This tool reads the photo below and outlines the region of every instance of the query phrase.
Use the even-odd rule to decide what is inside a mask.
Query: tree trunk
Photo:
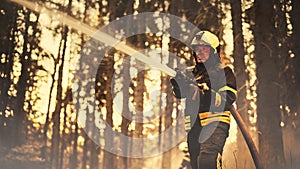
[[[82,165],[81,169],[85,169],[90,168],[88,163],[89,161],[89,152],[91,148],[90,146],[91,144],[91,139],[89,138],[89,134],[91,131],[91,123],[93,123],[92,118],[93,112],[90,112],[88,108],[86,108],[86,119],[85,126],[86,124],[84,135],[84,141],[83,150]],[[87,105],[90,106],[92,105]]]
[[[292,4],[286,5],[286,8],[289,9],[288,6],[292,7],[290,12],[290,20],[292,27],[291,41],[290,45],[292,53],[290,53],[286,56],[289,62],[285,66],[285,71],[282,77],[284,82],[287,86],[285,90],[287,94],[286,99],[286,103],[288,108],[285,117],[285,127],[284,140],[285,144],[286,164],[286,168],[292,169],[296,169],[300,168],[300,150],[299,146],[294,146],[300,142],[300,118],[299,114],[300,110],[300,106],[299,102],[300,98],[300,90],[299,92],[300,84],[300,68],[299,70],[300,64],[300,31],[299,33],[300,28],[300,24],[299,20],[300,16],[300,1],[294,1],[283,1]]]
[[[7,137],[0,137],[0,146],[6,147],[10,147],[14,146],[12,140],[14,137],[11,131],[14,125],[12,122],[12,116],[6,117],[7,113],[6,110],[12,107],[11,102],[11,97],[8,92],[11,84],[13,83],[11,77],[11,73],[13,68],[14,54],[14,50],[16,43],[14,40],[15,38],[17,27],[16,19],[17,19],[17,8],[6,1],[5,1],[0,4],[0,10],[4,12],[0,16],[0,27],[3,29],[0,29],[0,56],[1,60],[0,69],[0,112],[0,133]]]
[[[109,51],[108,57],[103,59],[107,59],[106,62],[107,67],[106,68],[106,74],[107,78],[106,83],[106,122],[106,126],[105,130],[112,130],[109,128],[113,128],[113,117],[112,119],[113,111],[113,100],[112,95],[113,89],[111,85],[112,85],[112,80],[114,72],[114,59],[113,55],[115,51],[111,49],[111,51]],[[116,163],[116,159],[114,155],[110,152],[106,151],[104,151],[103,164],[104,169],[113,169],[117,168]],[[115,20],[117,15],[116,11],[117,1],[115,0],[110,0],[112,1],[108,1],[107,9],[109,16],[109,21],[111,21]],[[110,148],[114,145],[112,145],[114,142],[114,138],[110,135],[106,135],[107,132],[105,132],[105,150],[111,149]]]
[[[69,133],[66,132],[66,130],[72,131],[72,127],[68,128],[67,124],[69,119],[70,118],[68,118],[70,114],[69,113],[67,107],[72,104],[72,89],[70,88],[69,87],[65,93],[65,97],[63,101],[63,108],[62,108],[64,113],[63,126],[62,136],[62,140],[60,150],[60,160],[59,158],[60,169],[62,169],[66,168],[66,164],[67,164],[65,159],[66,155],[66,151],[68,144],[70,141],[70,137]]]
[[[73,125],[75,126],[74,129],[75,130],[71,130],[72,132],[71,136],[73,141],[72,150],[72,152],[70,156],[70,168],[79,168],[78,161],[78,142],[79,132],[84,132],[84,130],[80,128],[77,120],[76,120]],[[76,113],[76,118],[80,117],[79,116],[80,101],[81,97],[79,94],[80,92],[84,90],[83,83],[82,81],[78,81],[78,89],[76,93],[77,93],[75,109]],[[83,70],[84,68],[83,63],[83,59],[82,56],[79,60],[79,70]],[[81,35],[81,49],[82,47],[83,49],[85,40],[84,39],[84,35]],[[86,20],[84,19],[83,19],[84,21]]]
[[[121,133],[126,136],[128,136],[128,128],[130,124],[132,116],[132,114],[129,109],[129,99],[130,95],[129,94],[130,76],[130,62],[129,60],[125,62],[124,61],[123,68],[123,97],[122,114]],[[126,156],[121,158],[122,160],[122,167],[119,167],[124,169],[128,168],[128,159]],[[122,149],[124,151],[124,155],[128,154],[128,144],[121,143]]]
[[[23,50],[21,55],[20,58],[22,66],[20,78],[16,86],[17,93],[15,107],[14,105],[15,118],[15,122],[14,127],[15,125],[15,131],[12,132],[16,134],[14,137],[15,139],[14,143],[17,145],[22,144],[25,139],[25,134],[27,129],[25,121],[26,117],[26,113],[24,110],[24,106],[26,95],[26,90],[28,89],[29,71],[31,64],[30,66],[30,61],[32,48],[30,44],[29,43],[29,37],[28,30],[30,25],[29,20],[29,18],[30,12],[28,12],[24,11],[25,18],[24,19],[25,24],[24,35]]]
[[[71,147],[72,145],[70,155],[69,165],[71,169],[75,169],[78,168],[78,162],[77,158],[78,154],[78,143],[79,129],[79,125],[77,121],[76,120],[73,122],[71,122],[71,135],[70,137]],[[79,94],[77,98],[77,101],[75,107],[79,107]],[[76,118],[78,117],[79,110],[75,108]],[[81,84],[79,81],[78,89],[80,90],[81,88]],[[73,128],[74,125],[74,130]]]
[[[300,71],[299,67],[300,65],[300,38],[299,40],[300,34],[300,24],[299,20],[300,16],[300,1],[291,1],[292,8],[291,15],[291,21],[293,29],[292,30],[293,34],[292,35],[292,50],[294,54],[293,66],[292,66],[294,70],[294,81],[295,89],[297,89],[292,91],[292,92],[296,92],[293,97],[290,97],[292,103],[294,103],[293,106],[294,107],[293,110],[298,113],[297,117],[295,117],[297,126],[298,128],[300,125],[300,115],[299,117],[300,106],[299,102],[298,102],[300,98],[300,91],[298,90],[300,87],[300,75],[299,77]]]
[[[164,90],[166,94],[167,92],[166,103],[165,112],[162,116],[164,117],[164,125],[165,130],[168,130],[172,125],[173,120],[172,117],[173,109],[174,97],[175,96],[171,95],[172,91],[172,87],[170,83],[168,82],[164,85],[163,92]],[[172,167],[172,149],[163,154],[162,167],[162,169],[171,169]],[[162,144],[165,144],[172,145],[172,135],[175,134],[175,130],[172,131],[172,132],[166,135],[166,137],[163,142],[166,142]],[[173,57],[169,56],[168,56],[168,61],[167,66],[173,68],[174,66],[174,62]]]
[[[246,94],[247,86],[246,86],[248,79],[246,71],[245,61],[244,59],[246,54],[244,46],[244,42],[242,26],[242,17],[241,0],[231,0],[231,10],[233,30],[234,48],[233,54],[234,60],[234,66],[235,70],[237,87],[238,91],[238,96],[236,102],[238,111],[241,116],[249,128],[250,126],[249,118],[247,110],[248,104],[246,97]],[[237,138],[237,158],[238,156],[237,163],[237,168],[242,168],[247,169],[254,168],[254,167],[249,150],[246,145],[242,133],[238,129]]]
[[[107,124],[105,130],[111,130],[112,127],[113,129],[113,117],[112,119],[113,113],[113,100],[112,95],[113,89],[111,85],[112,83],[112,77],[114,73],[114,59],[112,54],[109,54],[109,57],[105,58],[107,59],[106,65],[107,65],[106,71],[106,75],[105,76],[107,77],[106,81],[106,85],[105,89],[106,93],[106,122]],[[115,163],[115,159],[114,155],[110,152],[106,151],[104,151],[103,164],[104,169],[114,169],[116,168]],[[109,150],[113,145],[114,141],[114,137],[113,139],[112,135],[105,135],[105,146],[106,146],[105,150]],[[107,133],[109,132],[105,132],[105,134]]]
[[[164,92],[165,86],[164,88],[166,80],[166,79],[163,75],[163,73],[161,73],[160,81],[161,81],[160,89],[161,89],[160,93],[159,102],[158,101],[159,107],[159,116],[160,114],[159,118],[158,133],[161,135],[163,132],[164,127],[163,124],[163,116],[165,109],[164,110],[162,106],[163,104],[163,94],[165,91]],[[164,139],[163,137],[159,137],[159,140],[158,145],[160,149],[160,152],[163,146],[163,139]],[[161,57],[161,61],[162,59],[164,57]],[[162,162],[163,164],[163,161]]]
[[[47,110],[45,123],[43,128],[44,140],[44,146],[47,146],[47,140],[48,142],[47,134],[51,120],[50,118],[51,110],[50,111],[51,107],[52,93],[54,89],[54,86],[56,81],[55,79],[57,67],[59,63],[60,58],[59,53],[57,59],[56,57],[55,59],[53,55],[54,64],[53,73],[51,76],[51,80],[52,80],[50,87],[49,95],[48,100]],[[59,49],[61,48],[61,44],[62,42],[60,41]]]
[[[78,138],[80,130],[83,132],[85,131],[81,129],[79,129],[78,121],[75,121],[75,123],[70,125],[74,125],[74,131],[71,127],[71,143],[73,143],[72,146],[72,153],[70,153],[70,168],[73,169],[79,168],[78,161]],[[80,91],[85,90],[81,81],[78,81],[78,87],[77,96],[76,100],[77,100],[75,107],[76,118],[78,118],[79,112],[80,102],[79,104],[80,97],[79,95]],[[86,22],[88,6],[87,8],[87,0],[84,5],[85,5],[85,8],[83,12],[83,22]],[[80,40],[81,42],[80,47],[81,49],[84,48],[85,42],[84,36],[82,33],[80,36]],[[83,70],[84,69],[82,64],[83,62],[83,58],[81,57],[79,61],[79,70]],[[52,76],[52,78],[54,77],[56,76]],[[97,88],[97,87],[98,86],[94,87]],[[95,84],[97,84],[96,82]],[[96,89],[95,91],[97,91]]]
[[[282,136],[282,130],[280,125],[281,119],[279,96],[280,89],[278,85],[279,80],[278,79],[279,71],[277,62],[278,58],[278,52],[276,49],[276,38],[274,23],[274,15],[273,10],[274,0],[269,0],[267,1],[254,1],[255,13],[255,27],[254,31],[255,51],[257,70],[257,79],[258,83],[257,88],[257,124],[259,135],[259,150],[263,160],[265,169],[280,169],[284,168],[284,160]]]
[[[98,145],[94,142],[91,139],[91,147],[90,145],[91,150],[89,151],[91,151],[90,168],[92,169],[96,168],[95,169],[99,168],[99,159],[98,155],[100,154],[100,148],[99,146],[101,145]],[[95,126],[95,113],[93,113],[93,123],[92,123],[93,125],[92,134],[93,132],[92,136],[94,140],[98,140],[100,139],[99,135],[100,131],[98,127]],[[96,112],[95,110],[94,112]]]
[[[144,82],[145,78],[145,70],[138,70],[139,73],[137,74],[136,83],[137,84],[135,89],[134,92],[134,100],[135,108],[134,110],[136,114],[135,114],[133,118],[135,121],[135,128],[133,132],[133,136],[131,137],[138,138],[142,138],[143,136],[143,120],[144,102],[144,98],[145,86]],[[131,152],[132,154],[136,153],[137,154],[143,154],[143,142],[138,142],[141,143],[137,145],[133,145],[133,152]],[[138,166],[143,166],[143,159],[137,159],[139,158],[131,160],[133,161],[133,166],[137,167]],[[141,62],[136,60],[136,63],[137,67],[142,67],[139,65],[143,64]]]
[[[134,92],[134,108],[135,113],[134,117],[135,123],[135,128],[133,132],[133,136],[131,137],[138,138],[142,138],[143,136],[143,125],[144,125],[143,121],[144,101],[145,86],[145,80],[146,72],[144,68],[144,64],[140,61],[136,60],[136,64],[138,75],[137,73],[136,82],[136,86]],[[146,37],[143,35],[136,35],[134,38],[133,44],[140,50],[145,49],[145,41]],[[133,149],[131,153],[143,154],[143,148],[144,144],[142,140],[139,145],[133,145]],[[134,167],[143,167],[144,163],[142,159],[137,158],[132,160],[133,163],[132,163]],[[139,8],[136,10],[141,13],[145,5],[145,1],[140,1]],[[139,32],[145,32],[140,25],[137,25]]]
[[[130,74],[130,69],[131,65],[130,63],[131,59],[129,57],[131,56],[127,56],[123,55],[124,59],[123,70],[123,96],[122,115],[121,129],[121,133],[126,136],[130,137],[130,132],[129,134],[128,128],[132,120],[132,112],[130,112],[129,107],[129,101],[130,95],[129,91],[131,79]],[[122,157],[121,158],[122,166],[118,167],[121,168],[125,169],[129,168],[129,163],[130,159],[126,156]],[[124,155],[128,155],[130,151],[130,144],[127,139],[126,143],[128,144],[121,143],[122,149],[124,151]],[[129,0],[128,2],[127,0],[127,5],[126,9],[125,9],[128,14],[132,14],[133,12],[133,5],[134,1],[133,0]],[[131,28],[131,23],[126,23],[126,28],[125,32],[129,33]],[[128,38],[126,42],[130,44],[130,40]],[[124,57],[128,57],[128,59],[126,58]]]
[[[68,27],[64,27],[63,32],[62,38],[63,44],[62,52],[61,57],[61,63],[59,67],[58,74],[57,87],[56,100],[56,104],[55,109],[52,115],[53,126],[51,146],[51,162],[52,168],[56,168],[55,169],[59,168],[60,164],[59,163],[59,154],[60,136],[60,121],[62,106],[62,95],[63,89],[62,84],[63,78],[63,74],[64,68],[63,70],[64,65],[66,48],[67,48],[67,38],[69,30]]]
[[[55,169],[59,168],[60,164],[60,162],[59,158],[63,158],[61,157],[60,156],[59,149],[61,141],[60,130],[60,121],[62,108],[62,104],[63,80],[64,68],[65,58],[67,47],[68,36],[69,32],[69,28],[66,26],[63,27],[62,37],[61,41],[63,42],[63,46],[61,55],[61,64],[59,65],[58,72],[57,88],[56,99],[56,104],[55,109],[52,115],[53,127],[51,145],[51,167]],[[72,4],[72,0],[69,0],[68,3],[67,9],[67,13],[70,14]],[[58,53],[58,57],[60,56]]]

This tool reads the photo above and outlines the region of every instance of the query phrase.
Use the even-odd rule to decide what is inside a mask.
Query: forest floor
[[[31,142],[31,144],[28,143],[21,146],[13,147],[15,148],[9,149],[4,147],[0,147],[0,169],[41,169],[45,168],[45,161],[40,157],[40,153],[41,145],[38,144],[38,142]]]
[[[41,158],[41,154],[42,144],[38,141],[28,141],[24,144],[10,149],[5,147],[0,147],[0,169],[44,169],[46,164],[45,159]],[[178,147],[174,147],[170,152],[171,164],[170,168],[173,169],[179,169],[181,165],[182,160],[185,154]],[[150,169],[159,167],[157,165],[162,163],[162,156],[159,156],[150,158],[144,160],[143,169]]]
[[[289,169],[299,169],[300,167],[300,147],[299,143],[300,137],[300,128],[295,129],[290,126],[288,127],[283,128],[284,147],[285,151],[286,163],[286,168]]]
[[[46,164],[45,160],[41,157],[41,153],[42,145],[40,141],[32,139],[24,144],[16,147],[10,148],[0,146],[0,169],[44,169]],[[286,160],[286,169],[299,169],[300,165],[300,147],[297,140],[300,140],[300,128],[297,132],[290,128],[284,128],[283,136],[284,140],[284,145]],[[228,141],[224,151],[223,165],[224,169],[229,169],[235,168],[236,162],[237,159],[234,158],[235,146],[236,142],[232,142]],[[171,169],[179,169],[183,160],[185,155],[181,149],[185,146],[183,142],[182,145],[174,147],[170,152],[170,159]],[[156,157],[145,159],[143,163],[143,169],[161,168],[163,166],[159,167],[162,163],[162,155]],[[250,157],[248,162],[247,160],[247,165],[253,163]],[[187,169],[187,167],[184,168]]]

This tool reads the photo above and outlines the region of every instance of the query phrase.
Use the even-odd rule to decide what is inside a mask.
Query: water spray
[[[156,68],[161,71],[172,77],[176,76],[176,71],[163,64],[162,64],[140,52],[139,52],[135,49],[125,44],[125,42],[119,40],[111,36],[110,35],[100,31],[95,28],[81,22],[73,17],[72,17],[65,13],[55,9],[50,9],[41,4],[37,2],[32,2],[24,0],[10,0],[29,9],[38,13],[42,13],[46,14],[50,17],[53,17],[62,24],[69,26],[83,33],[84,34],[89,36],[98,41],[110,46],[114,47],[115,49],[120,51],[128,55],[133,57],[138,60],[149,65],[150,67],[155,68]]]

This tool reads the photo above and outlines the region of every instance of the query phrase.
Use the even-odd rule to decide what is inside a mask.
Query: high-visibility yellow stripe
[[[185,124],[185,130],[190,130],[191,128],[191,127],[190,123],[186,123],[188,124]]]
[[[209,112],[203,112],[199,113],[200,121],[201,125],[204,126],[213,122],[219,121],[222,122],[229,124],[230,124],[230,111],[226,111],[224,112],[217,112],[213,113]]]
[[[200,120],[201,126],[205,126],[213,122],[223,122],[229,124],[230,124],[230,119],[216,119],[218,120],[214,119],[213,120],[211,119],[209,120]]]
[[[190,116],[185,116],[185,120],[186,124],[187,122],[191,122]]]
[[[205,122],[216,121],[223,121],[221,120],[226,121],[224,122],[230,121],[230,117],[211,117],[213,118],[202,119],[201,121]]]
[[[228,116],[229,118],[230,114],[230,111],[225,111],[223,112],[214,112],[216,113],[208,112],[203,112],[199,113],[200,120],[201,119],[208,118],[209,117],[224,116]]]
[[[185,118],[185,130],[187,131],[191,129],[191,117],[188,115],[186,115]]]
[[[232,88],[228,86],[225,86],[221,88],[217,91],[227,91],[225,90],[233,92],[236,96],[237,94],[237,90]]]
[[[216,160],[217,165],[217,169],[222,169],[222,157],[220,153],[219,152]]]
[[[216,117],[220,117],[225,116],[226,117],[230,117],[230,114],[226,114],[225,113],[221,114],[217,114],[205,115],[200,114],[199,118],[200,116],[200,120],[203,119],[211,118]]]

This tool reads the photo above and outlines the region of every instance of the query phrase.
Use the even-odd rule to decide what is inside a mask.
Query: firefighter
[[[222,67],[219,52],[219,41],[217,36],[208,31],[201,31],[196,34],[191,43],[191,47],[193,51],[193,56],[195,60],[195,66],[186,69],[184,73],[177,69],[177,73],[175,77],[170,79],[175,97],[179,99],[186,98],[185,115],[185,128],[188,133],[187,138],[189,155],[191,159],[190,163],[193,169],[217,169],[222,167],[222,153],[225,142],[229,134],[230,120],[230,108],[236,98],[237,93],[235,76],[230,67]]]

